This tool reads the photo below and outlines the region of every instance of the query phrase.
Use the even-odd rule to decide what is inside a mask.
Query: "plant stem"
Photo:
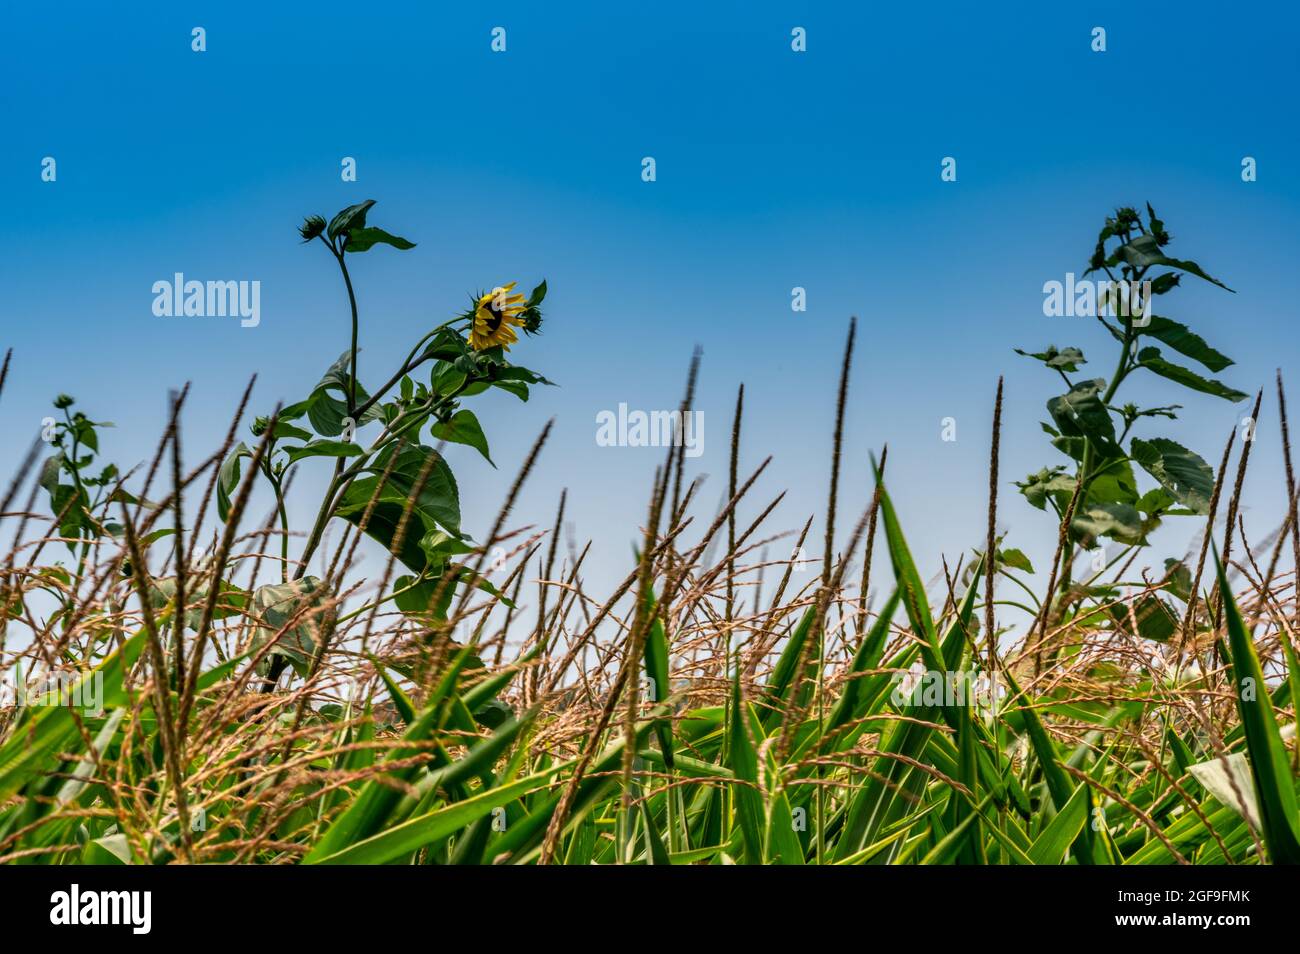
[[[1120,385],[1134,367],[1130,354],[1132,343],[1135,337],[1131,314],[1126,321],[1121,321],[1123,332],[1120,352],[1115,371],[1100,401],[1110,414],[1109,408]],[[1053,599],[1058,609],[1072,584],[1072,567],[1076,553],[1075,542],[1070,536],[1070,528],[1067,528],[1067,542],[1062,555],[1062,563],[1060,567],[1060,581]],[[1083,484],[1080,494],[1080,504],[1086,506],[1088,486],[1097,475],[1094,471],[1095,454],[1093,442],[1085,437],[1084,455],[1077,473],[1077,479]],[[1147,268],[1133,272],[1132,282],[1140,282]],[[1130,240],[1127,234],[1122,239],[1126,243]]]
[[[382,433],[365,453],[350,467],[336,474],[328,487],[293,579],[300,579],[304,576],[311,557],[318,546],[326,524],[333,515],[347,486],[359,475],[378,452],[391,445],[412,429],[422,427],[424,421],[440,407],[458,397],[463,390],[473,382],[473,377],[468,377],[454,393],[428,401],[424,407],[406,410]]]
[[[358,384],[357,366],[358,344],[358,307],[353,287],[345,261],[345,252],[326,240],[322,235],[321,239],[329,248],[336,259],[343,275],[351,309],[351,341],[350,382],[348,406],[348,417],[355,417],[357,388]]]

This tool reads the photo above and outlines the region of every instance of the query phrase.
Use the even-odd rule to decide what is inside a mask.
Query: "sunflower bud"
[[[535,305],[526,309],[520,316],[522,329],[526,334],[535,335],[539,333],[542,322],[542,315],[540,309]]]
[[[325,220],[317,214],[306,218],[298,230],[304,242],[309,242],[323,234],[326,226]]]
[[[261,436],[267,429],[269,425],[269,418],[264,416],[257,416],[251,426],[251,431],[254,436]]]
[[[69,407],[75,402],[75,398],[66,394],[59,394],[54,401],[54,407],[61,410]]]

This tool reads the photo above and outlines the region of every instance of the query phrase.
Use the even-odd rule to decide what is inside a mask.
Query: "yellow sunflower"
[[[520,316],[526,309],[524,294],[510,294],[517,283],[512,282],[504,286],[500,286],[481,296],[477,301],[470,329],[470,343],[473,349],[482,351],[499,345],[506,350],[518,339],[515,327],[523,325]]]

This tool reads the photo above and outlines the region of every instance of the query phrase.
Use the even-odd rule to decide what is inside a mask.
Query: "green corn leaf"
[[[752,713],[750,706],[743,701],[740,689],[739,670],[732,681],[729,756],[736,783],[731,789],[747,858],[752,863],[759,863],[763,857],[764,808],[758,785],[758,758],[747,724]]]
[[[1077,838],[1088,820],[1087,815],[1089,804],[1088,785],[1080,784],[1064,806],[1036,838],[1029,852],[1030,858],[1035,865],[1056,865],[1062,863],[1070,846]]]
[[[1281,738],[1261,666],[1252,641],[1233,596],[1216,548],[1214,556],[1231,651],[1232,673],[1236,688],[1237,705],[1241,716],[1262,822],[1264,840],[1275,863],[1300,864],[1300,818],[1295,791],[1295,780],[1290,767],[1286,748]]]

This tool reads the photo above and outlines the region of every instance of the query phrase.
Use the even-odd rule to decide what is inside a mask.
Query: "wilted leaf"
[[[1031,353],[1015,348],[1017,354],[1034,358],[1045,363],[1048,367],[1067,372],[1073,372],[1077,370],[1077,366],[1086,363],[1083,353],[1077,348],[1069,347],[1059,350],[1054,346],[1049,346],[1046,351],[1039,353]]]
[[[258,624],[254,637],[253,650],[258,651],[270,641],[283,629],[284,631],[269,654],[285,657],[300,675],[305,675],[320,637],[322,623],[320,607],[324,604],[326,593],[319,579],[309,576],[284,583],[263,586],[254,592],[251,611]],[[269,667],[265,658],[258,669],[263,675]],[[292,619],[294,624],[285,629]]]

